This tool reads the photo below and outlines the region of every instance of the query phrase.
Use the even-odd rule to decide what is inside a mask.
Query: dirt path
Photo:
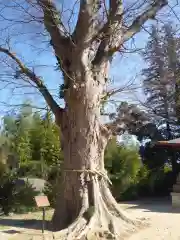
[[[138,232],[138,233],[132,235],[129,239],[130,240],[180,240],[180,212],[178,212],[172,209],[171,205],[168,203],[164,203],[160,201],[156,202],[157,201],[153,202],[149,202],[142,204],[143,203],[137,204],[125,204],[125,207],[129,213],[135,217],[138,217],[149,218],[150,226],[150,227]]]
[[[141,202],[121,204],[121,208],[122,207],[127,210],[128,213],[134,217],[148,218],[150,223],[150,227],[143,230],[131,236],[128,240],[180,240],[180,212],[172,210],[171,203],[163,199],[160,200],[150,200]],[[41,230],[37,229],[33,229],[33,227],[27,226],[26,228],[20,227],[15,227],[13,228],[11,223],[11,230],[17,231],[15,234],[11,233],[7,235],[5,231],[1,227],[1,219],[0,222],[0,240],[41,240],[42,238],[41,234]],[[10,222],[17,218],[19,222],[19,216],[13,216]],[[28,215],[28,219],[32,218],[32,215]],[[37,216],[33,216],[33,219],[37,219]],[[35,214],[38,215],[38,219],[40,214]],[[34,236],[34,238],[31,237]]]

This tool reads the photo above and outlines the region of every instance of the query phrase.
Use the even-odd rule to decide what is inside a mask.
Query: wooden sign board
[[[37,196],[36,195],[35,200],[37,207],[49,207],[50,205],[49,201],[47,197],[48,196]]]

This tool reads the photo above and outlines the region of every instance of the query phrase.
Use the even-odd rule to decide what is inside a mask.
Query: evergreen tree
[[[26,111],[26,115],[25,113],[24,115],[25,111],[24,105],[20,110],[20,111],[17,115],[11,114],[13,115],[8,115],[4,117],[4,128],[2,133],[6,138],[5,143],[6,141],[6,146],[8,147],[9,153],[7,154],[14,156],[15,159],[18,158],[19,165],[23,164],[27,164],[28,161],[31,160],[31,149],[30,142],[29,129],[31,128],[30,117],[31,113]]]
[[[154,113],[161,117],[161,118],[166,120],[166,124],[168,122],[170,117],[169,114],[169,102],[168,100],[172,93],[173,92],[170,92],[168,87],[169,87],[171,83],[169,78],[168,78],[166,66],[164,59],[165,59],[164,45],[161,40],[161,37],[158,30],[155,26],[152,26],[152,29],[150,38],[145,50],[143,54],[144,58],[144,60],[148,63],[149,67],[145,69],[144,68],[142,73],[144,77],[144,82],[143,80],[144,87],[144,91],[147,97],[147,99],[146,104],[148,108],[153,109]]]
[[[40,158],[42,170],[42,173],[44,170],[44,173],[47,172],[44,168],[48,167],[49,171],[50,170],[54,167],[56,167],[57,168],[62,160],[61,150],[60,145],[60,138],[59,129],[56,125],[53,120],[50,112],[48,110],[41,122],[42,124],[41,128],[43,129],[43,133],[42,138],[40,144],[41,144],[40,149]],[[44,177],[46,176],[43,173]]]
[[[163,30],[164,36],[164,48],[167,61],[168,78],[169,78],[172,84],[168,87],[171,92],[171,97],[169,98],[169,102],[170,106],[173,110],[174,115],[173,116],[176,120],[180,121],[180,77],[179,73],[180,61],[180,41],[178,36],[176,36],[176,32],[173,28],[171,24],[165,24],[162,30]]]
[[[147,97],[146,105],[158,118],[161,122],[166,124],[165,134],[167,139],[172,139],[172,124],[175,124],[177,119],[176,116],[176,102],[178,101],[175,96],[176,96],[177,74],[177,67],[179,64],[177,55],[178,49],[179,41],[175,35],[174,31],[170,24],[168,24],[159,29],[154,25],[152,26],[151,35],[144,52],[143,53],[143,59],[147,62],[148,66],[147,68],[143,69],[142,74],[144,78],[143,80],[144,90]]]

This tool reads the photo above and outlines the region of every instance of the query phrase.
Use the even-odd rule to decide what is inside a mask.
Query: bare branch
[[[59,106],[52,96],[49,92],[47,88],[44,84],[42,80],[38,77],[37,77],[35,73],[28,68],[16,57],[14,53],[13,53],[8,49],[1,47],[0,48],[0,52],[4,53],[5,54],[15,61],[18,66],[20,69],[20,73],[26,75],[31,81],[32,82],[37,86],[37,88],[43,96],[45,100],[54,114],[54,115],[59,117],[59,114],[62,113],[63,109],[59,107]]]
[[[126,32],[124,33],[123,40],[122,44],[127,41],[133,36],[141,30],[141,28],[146,21],[150,19],[154,19],[158,11],[162,9],[162,8],[168,4],[168,1],[166,0],[155,0],[148,9],[136,18],[128,28]],[[119,50],[119,47],[118,48]]]
[[[105,96],[106,98],[110,98],[115,95],[119,93],[120,93],[127,91],[129,92],[132,91],[136,90],[142,87],[138,85],[140,84],[137,85],[134,83],[135,79],[132,80],[132,79],[129,81],[123,86],[116,88],[110,90],[106,92]]]

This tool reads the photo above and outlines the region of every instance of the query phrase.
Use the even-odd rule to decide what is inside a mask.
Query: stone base
[[[173,192],[171,193],[172,199],[172,207],[176,208],[180,208],[180,193]]]

